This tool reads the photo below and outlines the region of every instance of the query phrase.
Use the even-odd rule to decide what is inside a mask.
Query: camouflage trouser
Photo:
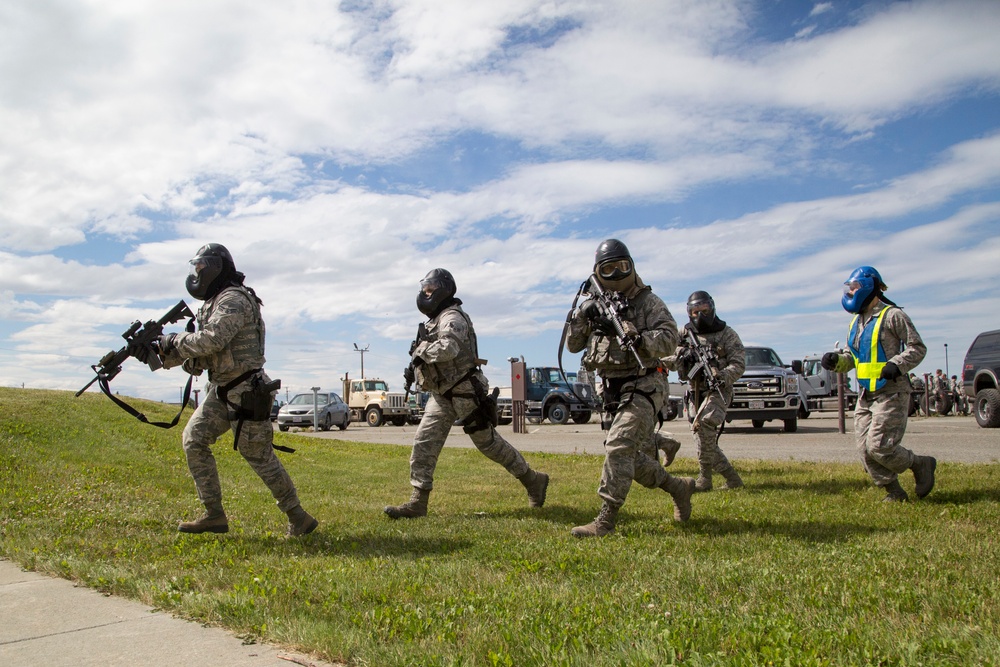
[[[657,488],[670,476],[658,461],[653,436],[658,414],[662,407],[666,392],[655,389],[649,399],[638,394],[619,409],[613,418],[605,440],[606,453],[598,495],[604,501],[615,507],[621,507],[625,501],[633,480],[648,488]]]
[[[238,422],[230,419],[230,409],[218,397],[216,384],[209,382],[206,387],[204,400],[195,411],[184,430],[182,440],[189,468],[197,488],[199,500],[207,507],[211,505],[221,506],[222,494],[216,462],[210,446],[230,428],[235,432]],[[238,446],[239,452],[270,490],[280,510],[287,511],[299,505],[296,489],[290,477],[272,449],[273,433],[271,422],[267,421],[243,421]],[[228,399],[239,406],[240,395],[249,386],[246,382],[229,391]]]
[[[455,397],[448,399],[444,395],[432,392],[429,397],[421,420],[416,432],[410,461],[411,485],[416,488],[429,491],[433,489],[433,477],[439,455],[455,421],[466,417],[478,407],[472,398]],[[502,466],[515,477],[520,477],[529,471],[529,466],[521,454],[494,429],[489,427],[472,433],[469,438],[486,457]],[[472,394],[471,382],[467,380],[458,385],[453,391],[460,394]]]
[[[712,391],[701,405],[696,405],[693,397],[689,402],[689,413],[697,416],[691,427],[697,449],[697,455],[701,472],[706,475],[710,471],[721,474],[726,474],[732,469],[732,465],[718,445],[719,429],[725,421],[728,400],[720,395],[718,391]]]
[[[858,398],[854,416],[854,425],[857,447],[864,467],[877,486],[884,486],[896,480],[898,475],[910,468],[913,462],[914,453],[900,445],[906,429],[910,396],[904,392],[887,395],[873,395],[865,392]]]

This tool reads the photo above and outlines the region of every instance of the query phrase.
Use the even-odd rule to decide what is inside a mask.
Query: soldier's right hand
[[[687,346],[682,345],[677,347],[675,354],[676,362],[688,368],[693,367],[698,361],[697,356],[693,349]]]
[[[832,371],[835,370],[840,358],[840,354],[833,352],[827,352],[822,356],[821,365],[824,369]]]
[[[580,316],[589,321],[593,321],[604,317],[604,310],[599,302],[593,299],[587,299],[579,308]]]

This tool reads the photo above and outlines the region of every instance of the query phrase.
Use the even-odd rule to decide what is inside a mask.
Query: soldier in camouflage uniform
[[[570,316],[567,349],[573,353],[585,350],[582,362],[588,371],[596,371],[601,377],[605,410],[611,421],[602,420],[602,426],[607,432],[605,440],[606,454],[598,493],[603,505],[592,523],[571,529],[576,537],[601,537],[614,531],[619,512],[634,480],[648,488],[659,488],[673,496],[675,520],[686,521],[690,516],[694,479],[673,477],[657,461],[656,448],[666,443],[654,441],[654,430],[668,390],[667,374],[658,361],[673,352],[677,342],[677,326],[666,305],[636,274],[631,256],[625,244],[615,238],[600,243],[595,256],[594,273],[604,291],[617,294],[627,304],[621,315],[625,336],[642,361],[643,369],[634,355],[623,347],[603,305],[595,298],[587,299]]]
[[[238,434],[237,449],[267,486],[288,519],[287,535],[298,536],[312,532],[319,523],[301,507],[294,484],[272,449],[273,432],[270,420],[254,421],[241,417],[238,413],[243,395],[255,384],[270,382],[263,370],[265,329],[260,310],[262,303],[251,289],[243,285],[244,275],[236,270],[232,257],[224,246],[212,243],[202,247],[191,261],[191,271],[186,283],[189,294],[204,302],[197,312],[197,331],[160,336],[158,344],[166,368],[181,365],[194,376],[207,370],[209,381],[205,388],[203,401],[195,411],[183,432],[182,441],[189,468],[206,511],[199,519],[179,524],[179,531],[189,533],[228,532],[228,520],[222,504],[222,495],[216,462],[210,446],[231,427]]]
[[[429,272],[422,281],[417,300],[418,308],[428,319],[410,350],[412,363],[403,373],[407,388],[415,381],[430,395],[415,435],[410,462],[410,476],[413,489],[410,500],[400,505],[385,507],[384,513],[392,519],[426,517],[436,463],[453,424],[458,420],[475,445],[486,457],[502,466],[522,483],[527,492],[530,507],[539,508],[544,505],[549,476],[531,469],[523,456],[495,430],[497,415],[495,397],[490,396],[488,382],[479,366],[486,362],[478,358],[477,340],[471,320],[461,307],[461,300],[454,297],[457,290],[453,276],[447,270],[438,268]]]
[[[692,332],[712,365],[709,370],[718,384],[717,388],[710,388],[704,372],[700,371],[693,377],[688,377],[699,360],[688,342],[686,334],[682,335],[675,355],[666,361],[678,371],[680,378],[690,382],[687,395],[689,414],[693,416],[691,426],[696,444],[699,463],[699,476],[696,482],[696,490],[700,492],[711,491],[713,472],[722,475],[729,490],[744,486],[742,479],[718,445],[719,436],[725,422],[727,408],[732,399],[733,383],[741,377],[745,369],[745,350],[739,335],[717,316],[714,301],[706,291],[696,291],[690,295],[686,305],[689,322],[684,328]]]
[[[914,473],[916,494],[920,499],[929,494],[934,486],[936,461],[933,457],[917,455],[901,445],[909,412],[911,387],[907,373],[918,365],[926,354],[926,347],[909,317],[882,294],[887,288],[878,272],[868,265],[854,270],[846,282],[842,305],[849,312],[855,314],[848,335],[849,353],[825,353],[820,363],[828,370],[844,373],[856,367],[859,386],[859,394],[854,416],[854,427],[857,446],[864,466],[874,483],[886,491],[885,502],[903,502],[909,499],[898,480],[898,475],[908,469]]]

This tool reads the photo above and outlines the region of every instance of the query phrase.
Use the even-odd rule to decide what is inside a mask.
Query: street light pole
[[[945,375],[946,373],[946,378],[950,378],[948,362],[948,344],[944,343],[945,358],[946,364]]]
[[[370,345],[367,345],[363,348],[359,348],[357,343],[354,343],[354,349],[361,354],[361,378],[365,380],[364,367],[364,355],[369,349]]]

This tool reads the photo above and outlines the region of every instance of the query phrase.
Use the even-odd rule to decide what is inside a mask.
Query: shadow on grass
[[[892,528],[882,528],[856,523],[838,523],[819,521],[787,521],[724,519],[694,517],[682,527],[686,531],[706,536],[757,535],[769,537],[782,537],[810,543],[835,543],[860,537],[893,532]]]
[[[346,556],[366,559],[375,556],[382,556],[398,558],[419,558],[429,556],[445,555],[468,549],[474,544],[469,540],[463,539],[367,533],[326,533],[321,529],[310,535],[298,539],[293,543],[296,551],[302,555],[323,556]],[[262,536],[243,540],[248,544],[258,546],[257,553],[271,552],[276,553],[287,551],[291,543],[286,538],[277,536]]]
[[[996,488],[973,488],[953,491],[941,490],[936,486],[932,493],[923,499],[919,500],[920,503],[943,504],[955,504],[959,505],[972,504],[985,501],[1000,502],[1000,489]]]
[[[805,483],[781,480],[755,481],[747,481],[747,485],[739,492],[751,494],[776,491],[807,490],[818,494],[837,495],[847,492],[862,492],[871,486],[871,482],[862,479],[850,480],[832,479],[834,480],[813,480]]]

